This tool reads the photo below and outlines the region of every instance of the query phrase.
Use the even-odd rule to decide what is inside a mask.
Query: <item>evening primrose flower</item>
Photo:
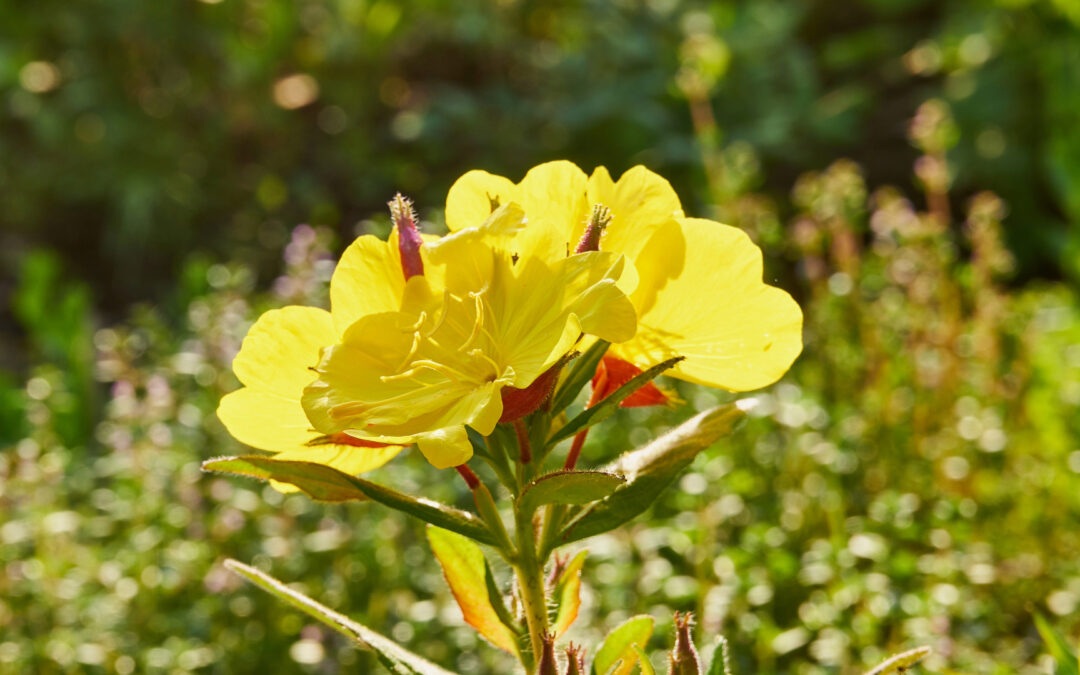
[[[624,285],[638,314],[638,330],[633,340],[613,345],[608,353],[643,369],[676,355],[686,357],[666,374],[688,381],[734,391],[747,391],[767,386],[782,377],[801,350],[802,311],[787,293],[764,283],[761,251],[741,230],[709,220],[686,217],[677,196],[667,180],[639,165],[629,170],[615,182],[602,166],[588,176],[572,162],[555,161],[532,168],[520,183],[482,171],[469,171],[453,185],[447,197],[446,222],[452,232],[483,219],[495,205],[512,201],[522,204],[530,224],[515,241],[517,255],[553,261],[575,249],[586,233],[590,215],[600,206],[608,210],[611,221],[598,243],[600,250],[624,254],[633,265],[623,277],[634,281]]]
[[[516,237],[524,232],[524,214],[518,205],[507,202],[469,227],[426,246],[425,275],[409,278],[400,310],[367,315],[348,328],[338,343],[326,349],[316,369],[317,379],[304,390],[303,404],[311,424],[323,434],[345,433],[359,438],[394,443],[416,443],[427,459],[438,468],[461,465],[473,454],[465,425],[487,436],[504,414],[503,392],[526,389],[560,362],[584,334],[611,341],[626,341],[635,335],[636,317],[631,302],[617,285],[624,268],[624,257],[608,252],[591,252],[549,260],[515,255]],[[445,281],[441,292],[430,285],[427,274],[436,269]]]
[[[339,433],[326,434],[313,429],[301,405],[302,390],[316,377],[311,370],[318,363],[322,349],[339,341],[347,328],[363,316],[400,309],[410,268],[422,264],[423,253],[409,204],[400,196],[391,203],[396,222],[408,215],[408,223],[394,231],[386,242],[372,235],[359,236],[346,250],[334,272],[330,283],[331,312],[316,307],[290,306],[265,312],[251,327],[233,363],[233,370],[244,387],[223,397],[216,412],[230,434],[243,443],[276,454],[276,459],[306,461],[327,465],[353,475],[379,467],[400,452],[403,446],[374,442]],[[437,269],[427,282],[440,284]],[[280,489],[294,490],[288,486],[277,485]]]

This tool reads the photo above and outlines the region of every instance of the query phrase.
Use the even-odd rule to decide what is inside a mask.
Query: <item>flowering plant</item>
[[[252,327],[232,366],[244,387],[222,399],[218,415],[237,440],[274,454],[210,459],[203,468],[260,478],[324,501],[372,500],[427,522],[428,540],[467,622],[493,645],[515,656],[526,673],[556,673],[555,645],[577,618],[585,550],[570,558],[557,551],[568,544],[611,530],[643,513],[696,455],[733,430],[747,405],[739,401],[706,410],[641,448],[630,450],[602,468],[577,467],[587,432],[622,407],[678,404],[676,397],[653,383],[660,374],[737,393],[767,386],[783,375],[801,350],[801,312],[788,293],[763,283],[761,252],[742,231],[713,221],[686,217],[668,181],[640,166],[614,181],[603,167],[588,176],[571,162],[559,161],[535,167],[518,183],[479,170],[466,173],[448,192],[445,237],[421,235],[411,203],[399,195],[390,204],[394,230],[387,242],[365,235],[348,247],[331,280],[331,310],[291,306],[265,313]],[[475,511],[462,510],[361,478],[413,444],[436,469],[456,468],[474,494]],[[230,560],[231,568],[372,649],[398,674],[447,672],[248,566]],[[591,657],[594,673],[653,672],[641,651],[653,628],[650,617],[634,617],[612,631]],[[678,618],[672,673],[702,673],[690,635],[690,618]],[[515,571],[509,593],[504,593],[479,545],[488,546]],[[584,672],[584,650],[566,647],[565,673]],[[495,493],[470,464],[499,483]],[[575,403],[590,382],[591,392],[583,408]],[[721,656],[708,672],[722,672]]]

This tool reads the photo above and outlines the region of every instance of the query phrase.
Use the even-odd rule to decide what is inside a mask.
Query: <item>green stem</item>
[[[518,578],[520,597],[526,620],[534,662],[538,660],[543,648],[543,635],[548,629],[547,599],[542,564],[538,561],[534,525],[531,517],[518,512],[516,518],[518,545],[518,555],[515,569]],[[531,675],[533,671],[526,665],[527,672]]]

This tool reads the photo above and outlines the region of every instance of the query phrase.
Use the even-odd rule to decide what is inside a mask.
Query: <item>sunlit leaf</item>
[[[357,500],[366,498],[394,509],[402,511],[433,525],[453,531],[483,543],[494,544],[495,540],[490,531],[475,515],[426,498],[410,496],[360,478],[354,477],[327,466],[306,462],[276,460],[270,456],[225,457],[209,460],[202,465],[203,470],[228,473],[291,484],[316,499],[327,501]]]
[[[618,408],[619,404],[645,384],[649,382],[684,359],[680,357],[673,357],[642,372],[629,380],[594,406],[585,410],[572,419],[549,438],[547,442],[549,446],[554,445],[574,435],[578,432],[594,425],[611,416]]]
[[[634,646],[644,647],[652,634],[655,621],[650,615],[640,615],[628,619],[608,634],[596,652],[592,668],[593,675],[629,675],[638,660],[638,656]]]
[[[603,470],[624,476],[627,482],[608,497],[588,507],[565,526],[560,543],[568,543],[614,529],[645,511],[701,451],[732,431],[745,414],[737,403],[717,407],[699,414],[642,448],[624,454]]]
[[[655,671],[645,652],[639,645],[635,644],[633,647],[636,654],[639,660],[641,675],[655,675]]]
[[[590,382],[610,343],[598,339],[595,343],[573,362],[566,377],[556,391],[552,398],[551,410],[555,413],[560,412],[571,404],[585,385]]]
[[[1050,654],[1056,662],[1056,675],[1080,675],[1080,653],[1073,650],[1062,635],[1052,627],[1041,613],[1035,613],[1034,618],[1036,627]]]
[[[558,603],[556,617],[552,627],[552,631],[556,638],[565,634],[577,617],[581,605],[580,594],[582,568],[587,554],[587,550],[582,550],[569,562],[558,580],[553,596]]]
[[[526,485],[519,498],[519,506],[525,514],[531,514],[539,507],[548,504],[581,505],[605,498],[625,483],[625,479],[615,474],[598,471],[556,471],[539,477]]]
[[[905,672],[911,667],[929,655],[932,651],[930,647],[923,646],[897,654],[888,658],[872,670],[865,675],[888,675]]]
[[[717,639],[711,662],[707,670],[707,675],[733,675],[730,666],[728,648],[728,641],[720,635]]]
[[[280,581],[257,569],[229,558],[225,563],[226,567],[281,600],[297,608],[355,642],[360,647],[373,651],[384,666],[397,675],[454,675],[453,673],[431,663],[378,633],[319,603],[313,599],[290,588]]]
[[[494,645],[513,654],[518,654],[517,640],[511,629],[503,623],[489,596],[489,585],[486,577],[489,571],[482,551],[474,542],[463,536],[436,527],[428,526],[427,534],[431,547],[443,570],[445,578],[464,616],[466,622]]]

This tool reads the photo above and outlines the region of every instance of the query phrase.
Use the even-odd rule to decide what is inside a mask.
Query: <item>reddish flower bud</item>
[[[598,251],[601,236],[603,232],[613,219],[610,209],[600,204],[595,204],[586,226],[585,231],[574,252],[579,253],[590,251]]]
[[[701,675],[700,659],[692,641],[691,630],[692,613],[681,614],[676,612],[674,617],[676,632],[675,646],[670,654],[669,667],[669,675]]]
[[[593,392],[590,399],[590,405],[605,398],[631,379],[642,372],[640,368],[629,362],[607,353],[602,359],[592,380]],[[650,381],[641,387],[620,403],[620,407],[643,407],[657,405],[663,405],[676,400],[674,396],[663,391]]]
[[[560,362],[543,373],[527,387],[523,388],[505,387],[501,390],[503,409],[499,422],[512,422],[522,418],[540,408],[551,394],[557,381],[563,364]]]
[[[567,667],[565,675],[584,675],[585,671],[585,653],[582,647],[571,642],[565,651],[567,659]]]
[[[542,636],[542,649],[537,670],[538,675],[558,675],[557,670],[557,664],[554,649],[554,635],[545,631]]]
[[[423,241],[416,224],[416,215],[411,200],[398,193],[389,205],[393,222],[398,234],[398,248],[404,276],[406,280],[414,276],[424,274],[424,267],[420,252]]]

